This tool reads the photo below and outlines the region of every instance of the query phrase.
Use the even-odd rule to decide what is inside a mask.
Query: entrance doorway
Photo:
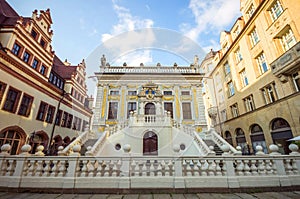
[[[289,154],[290,152],[289,148],[288,147],[291,142],[286,140],[293,138],[291,137],[293,137],[291,129],[289,123],[285,120],[281,118],[275,118],[271,123],[271,127],[272,131],[271,132],[273,141],[279,148],[279,152],[283,154]]]
[[[158,140],[157,136],[154,132],[150,131],[146,133],[145,134],[143,138],[143,155],[158,155]]]

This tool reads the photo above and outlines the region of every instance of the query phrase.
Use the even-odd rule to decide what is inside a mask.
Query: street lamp
[[[206,77],[202,77],[202,81],[204,79],[210,79],[212,80],[213,88],[213,95],[215,96],[213,96],[215,99],[216,107],[217,111],[217,115],[219,123],[218,124],[221,132],[220,133],[222,136],[222,129],[220,116],[219,112],[218,103],[218,99],[216,93],[215,82],[213,77],[209,76],[204,76]]]
[[[70,93],[67,93],[64,89],[61,97],[59,101],[56,109],[57,109],[55,116],[55,120],[54,120],[52,129],[50,137],[47,148],[47,155],[51,155],[53,154],[51,150],[52,150],[53,146],[53,138],[56,125],[56,121],[59,115],[59,111],[61,103],[66,95]]]

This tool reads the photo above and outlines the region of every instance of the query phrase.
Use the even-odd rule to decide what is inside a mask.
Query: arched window
[[[232,137],[230,132],[229,131],[225,131],[225,139],[229,144],[233,145]]]
[[[246,141],[245,135],[244,132],[241,128],[237,128],[236,131],[236,139],[237,145],[241,147],[242,151],[242,154],[247,155],[245,154],[249,154],[249,147]]]
[[[13,126],[15,127],[9,127],[5,129],[0,132],[0,146],[1,146],[5,144],[10,144],[12,148],[11,149],[10,153],[11,155],[15,155],[20,153],[20,149],[25,143],[26,137],[26,133],[19,127]]]
[[[146,133],[145,134],[143,138],[143,155],[158,155],[158,140],[157,136],[154,132],[150,131]]]
[[[31,149],[31,153],[33,154],[35,153],[38,146],[43,145],[45,150],[47,149],[47,147],[49,139],[48,135],[43,131],[37,131],[39,132],[34,132],[30,135],[29,142],[29,146],[30,144],[32,148]]]
[[[273,141],[273,143],[277,145],[279,148],[280,153],[285,154],[289,154],[290,152],[288,145],[291,143],[287,141],[287,140],[292,138],[293,136],[289,123],[284,119],[282,118],[276,118],[271,121],[271,133]]]
[[[152,103],[147,103],[145,106],[145,115],[155,115],[156,114],[155,105]]]
[[[253,152],[256,153],[256,146],[260,145],[261,146],[263,147],[263,152],[265,153],[269,152],[267,150],[267,148],[265,140],[263,131],[261,127],[257,124],[253,124],[250,128],[251,134],[251,136],[250,134],[252,144]]]

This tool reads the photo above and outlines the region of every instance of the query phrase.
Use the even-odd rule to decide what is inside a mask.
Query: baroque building
[[[242,16],[237,19],[230,31],[222,32],[220,38],[221,50],[212,53],[204,59],[201,65],[206,74],[203,81],[205,89],[204,97],[207,108],[209,119],[217,129],[221,131],[224,138],[235,146],[241,146],[244,154],[254,153],[257,145],[262,145],[266,153],[270,144],[277,144],[284,155],[289,152],[288,145],[289,139],[300,134],[299,114],[300,108],[300,80],[299,71],[300,67],[299,60],[300,38],[299,31],[300,27],[299,0],[240,0],[240,7]],[[217,99],[211,102],[213,98]]]
[[[57,147],[61,145],[67,146],[79,133],[83,132],[85,127],[90,121],[92,113],[86,104],[87,96],[87,90],[85,82],[86,75],[85,71],[86,67],[84,61],[75,66],[71,65],[67,61],[63,62],[59,59],[53,50],[51,44],[53,33],[51,29],[52,21],[49,9],[40,11],[34,10],[31,17],[22,17],[4,0],[0,0],[0,41],[1,45],[0,58],[0,145],[7,144],[12,145],[11,154],[19,154],[21,147],[25,144],[30,144],[32,147],[31,153],[35,153],[36,148],[40,145],[44,146],[48,153],[55,153]]]

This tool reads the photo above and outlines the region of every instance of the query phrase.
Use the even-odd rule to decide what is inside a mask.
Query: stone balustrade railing
[[[102,135],[96,142],[93,146],[94,147],[88,148],[88,151],[84,154],[87,156],[96,156],[99,152],[100,150],[103,146],[107,137],[108,133],[107,131],[102,134]]]
[[[115,67],[100,68],[100,73],[199,73],[196,69],[188,67],[147,67],[117,67],[113,66]]]
[[[132,123],[130,125],[149,125],[153,125],[153,124],[157,126],[164,126],[168,125],[171,126],[171,123],[170,116],[164,115],[134,115],[130,118],[132,121]]]
[[[72,142],[61,151],[58,152],[60,156],[61,155],[68,155],[73,152],[73,147],[76,145],[80,145],[80,146],[85,143],[88,139],[89,134],[89,130],[87,129],[86,128],[85,132],[84,132],[81,134]]]
[[[32,156],[24,152],[20,155],[15,155],[11,156],[7,154],[8,146],[1,147],[0,160],[0,189],[29,190],[43,188],[47,188],[48,191],[52,191],[66,189],[80,189],[89,190],[101,189],[105,192],[108,189],[118,190],[147,188],[164,189],[205,189],[210,188],[217,189],[244,188],[258,188],[263,189],[264,187],[289,188],[300,186],[300,153],[299,155],[297,145],[291,144],[289,148],[293,152],[289,155],[279,155],[277,145],[272,145],[269,147],[271,154],[261,154],[263,148],[260,148],[258,155],[248,156],[237,155],[233,156],[228,153],[222,156],[188,157],[130,157],[130,147],[124,147],[124,156],[120,157],[114,157],[66,156]],[[76,149],[75,152],[79,154],[80,149]]]
[[[210,139],[216,143],[221,149],[224,145],[225,146],[229,148],[229,152],[233,154],[241,154],[241,152],[236,149],[225,141],[213,128],[210,128],[206,133],[205,137]]]

